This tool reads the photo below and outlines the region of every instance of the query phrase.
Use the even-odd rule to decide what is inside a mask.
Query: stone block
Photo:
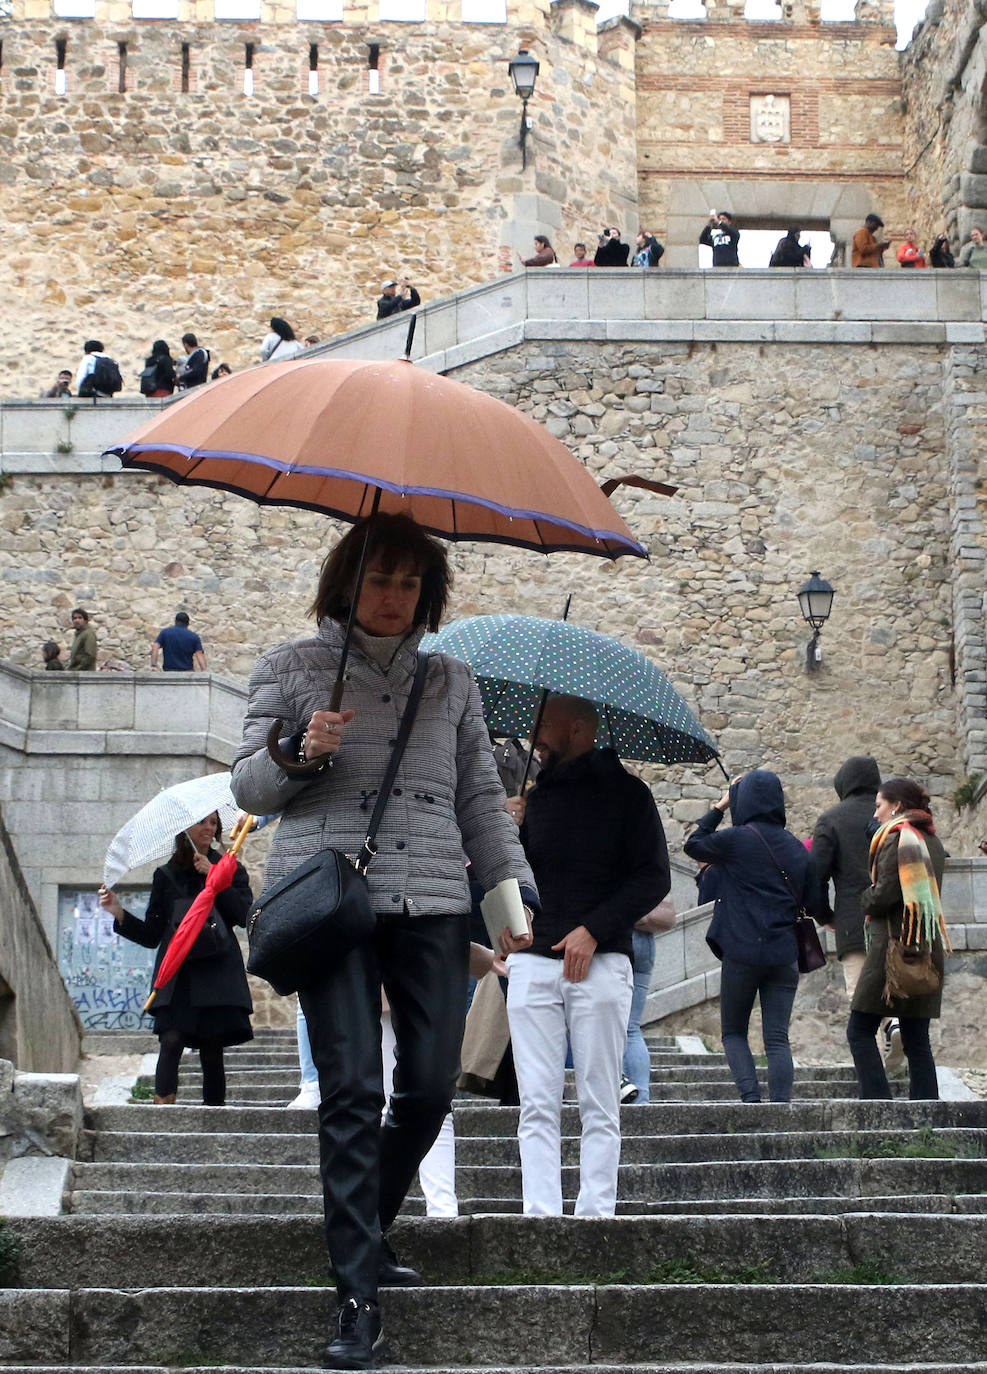
[[[687,980],[700,976],[718,965],[718,961],[706,941],[706,934],[708,930],[708,923],[693,922],[685,928],[685,975]]]
[[[702,277],[705,299],[705,316],[707,320],[772,320],[793,317],[795,309],[795,276],[788,273],[711,270]]]
[[[78,718],[79,728],[92,730],[131,729],[135,722],[134,707],[135,703],[134,680],[129,675],[107,673],[81,676],[78,687]]]
[[[898,272],[858,269],[853,271],[832,271],[803,273],[795,278],[796,315],[801,319],[887,320],[894,321],[935,321],[937,308],[935,272]]]
[[[522,320],[526,313],[526,284],[524,276],[506,276],[492,285],[456,298],[457,338],[461,345],[501,330]]]
[[[682,981],[686,977],[685,948],[685,929],[679,925],[661,936],[661,944],[656,944],[655,951],[656,955],[651,987],[658,989],[669,987]]]
[[[209,683],[205,680],[199,681],[199,675],[186,674],[162,674],[135,683],[133,714],[135,728],[143,731],[168,733],[177,728],[184,733],[206,731],[209,725]]]
[[[588,300],[587,317],[614,320],[626,319],[639,320],[644,317],[644,286],[643,273],[636,269],[594,269],[584,271],[588,287]]]
[[[22,729],[29,724],[31,707],[33,674],[5,665],[5,670],[0,677],[0,717],[7,725]]]
[[[692,272],[681,272],[659,268],[655,271],[646,271],[643,276],[644,296],[644,311],[646,318],[656,320],[682,320],[691,321],[703,317],[706,306],[703,278]]]
[[[104,750],[107,755],[142,756],[191,756],[194,760],[206,756],[207,733],[178,733],[168,734],[156,732],[124,731],[110,731],[105,736]]]
[[[976,924],[966,926],[966,949],[971,950],[987,950],[987,924]]]
[[[105,734],[100,732],[73,730],[41,730],[31,729],[27,739],[27,751],[32,754],[52,755],[61,754],[88,755],[101,754],[105,747]]]
[[[447,350],[444,356],[444,370],[454,371],[471,363],[517,346],[524,340],[524,324],[520,321]],[[464,336],[461,328],[460,337]]]
[[[775,337],[775,327],[773,322],[765,321],[716,321],[700,320],[694,324],[693,336],[696,341],[709,342],[773,342]]]
[[[935,284],[938,316],[941,321],[978,321],[981,315],[979,295],[976,282],[971,279],[968,273],[963,272],[936,270],[933,275]]]
[[[947,321],[945,325],[946,342],[950,344],[983,344],[985,337],[985,331],[983,323]]]
[[[611,341],[642,341],[660,343],[668,341],[681,342],[689,342],[694,338],[696,325],[691,321],[631,320],[607,320],[606,325],[606,338]]]
[[[551,319],[530,319],[525,322],[525,339],[529,341],[552,340],[604,340],[607,336],[607,326],[606,321],[574,319],[561,320]]]
[[[529,319],[564,320],[577,320],[591,317],[588,282],[593,273],[586,269],[563,270],[551,269],[531,269],[526,272],[527,314]]]
[[[877,321],[871,325],[872,339],[875,344],[942,344],[945,340],[945,325],[940,323],[921,323],[917,322],[885,323]]]
[[[63,1196],[67,1187],[71,1161],[65,1157],[30,1155],[10,1160],[0,1175],[0,1215],[7,1218],[57,1216],[62,1214]]]
[[[32,683],[30,715],[31,730],[75,730],[79,723],[79,684],[84,674],[46,674],[43,678],[39,676]]]
[[[0,1289],[0,1360],[5,1364],[67,1364],[70,1360],[70,1345],[69,1330],[71,1295],[70,1291]]]
[[[960,177],[960,193],[962,200],[966,206],[972,209],[980,209],[987,208],[987,175],[971,173],[962,173]]]
[[[416,340],[418,347],[428,355],[451,347],[459,342],[457,330],[458,324],[458,309],[455,301],[449,301],[419,311],[418,333]]]
[[[643,1025],[650,1024],[676,1012],[698,1005],[708,1000],[712,994],[708,991],[707,974],[699,976],[649,993],[641,1023]]]

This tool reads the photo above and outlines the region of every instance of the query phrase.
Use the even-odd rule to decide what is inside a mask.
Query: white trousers
[[[455,1218],[459,1215],[455,1181],[456,1151],[453,1118],[450,1112],[444,1119],[435,1142],[420,1164],[418,1174],[426,1205],[426,1215],[430,1217]],[[381,1019],[382,1035],[383,1083],[386,1099],[390,1097],[395,1066],[395,1038],[389,1011],[384,1011]]]
[[[576,1216],[612,1216],[615,1212],[621,1141],[619,1087],[633,983],[631,962],[623,953],[594,954],[585,980],[573,984],[563,976],[563,960],[525,953],[510,955],[507,1006],[520,1099],[519,1140],[522,1171],[523,1208],[525,1215],[562,1216],[561,1149],[561,1112],[564,1086],[567,1034],[571,1045],[581,1125],[580,1150],[580,1184],[575,1209]]]

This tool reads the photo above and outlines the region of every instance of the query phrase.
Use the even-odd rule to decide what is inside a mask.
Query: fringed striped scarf
[[[945,947],[951,951],[943,915],[937,880],[925,840],[910,818],[926,817],[926,812],[914,812],[888,820],[875,833],[870,847],[871,882],[876,882],[877,856],[888,836],[895,831],[899,833],[898,856],[898,870],[903,906],[901,941],[906,946],[931,948],[939,934]]]

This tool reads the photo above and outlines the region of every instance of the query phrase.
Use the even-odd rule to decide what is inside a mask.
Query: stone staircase
[[[465,1098],[455,1104],[460,1220],[427,1220],[420,1195],[412,1196],[393,1233],[399,1255],[424,1271],[432,1286],[381,1295],[391,1363],[408,1368],[588,1371],[822,1374],[841,1368],[867,1374],[987,1372],[987,1102],[857,1102],[848,1069],[798,1069],[794,1104],[740,1104],[721,1056],[683,1053],[669,1040],[652,1039],[652,1104],[625,1107],[619,1212],[615,1219],[537,1219],[520,1216],[516,1111]],[[179,1104],[165,1109],[142,1104],[90,1108],[81,1156],[69,1171],[63,1216],[12,1218],[7,1224],[20,1246],[18,1285],[0,1290],[0,1361],[10,1369],[71,1370],[311,1369],[318,1364],[331,1308],[321,1223],[314,1114],[282,1109],[298,1087],[294,1040],[289,1032],[261,1031],[252,1044],[229,1052],[229,1106],[198,1107],[194,1057],[183,1063]],[[570,1201],[577,1187],[578,1113],[566,1105],[563,1185]]]

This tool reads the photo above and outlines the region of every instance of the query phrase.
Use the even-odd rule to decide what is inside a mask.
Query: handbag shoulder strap
[[[411,732],[423,692],[428,666],[428,653],[418,650],[416,670],[409,698],[401,719],[399,730],[387,767],[361,850],[355,861],[355,867],[364,875],[377,851],[374,841],[395,780],[400,763]]]
[[[765,838],[753,823],[747,823],[744,828],[751,830],[761,841],[784,880],[796,905],[797,909],[801,909],[803,904],[801,899],[796,893],[792,882]]]

